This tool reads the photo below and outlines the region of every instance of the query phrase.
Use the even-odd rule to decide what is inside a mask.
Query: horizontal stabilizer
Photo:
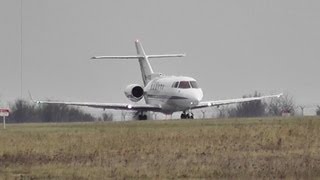
[[[162,58],[177,57],[184,57],[187,55],[183,54],[165,54],[163,55],[149,55],[146,57],[151,58]]]
[[[143,58],[143,56],[139,56],[135,55],[136,56],[95,56],[90,59],[134,59]]]
[[[90,59],[133,59],[146,58],[144,57],[149,58],[162,58],[179,57],[184,57],[187,55],[183,54],[166,54],[162,55],[148,55],[144,56],[140,55],[124,56],[95,56]]]
[[[144,85],[146,86],[149,81],[151,80],[154,73],[149,61],[149,58],[164,58],[179,57],[183,57],[186,55],[184,54],[166,54],[148,55],[146,54],[142,45],[140,41],[136,39],[135,43],[137,54],[137,55],[117,56],[95,56],[90,59],[96,60],[105,59],[112,59],[129,60],[134,59],[138,60],[140,67],[141,72]]]

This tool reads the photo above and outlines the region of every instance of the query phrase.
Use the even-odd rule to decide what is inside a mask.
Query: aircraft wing
[[[34,101],[35,103],[40,104],[51,104],[64,105],[83,106],[96,108],[107,109],[129,110],[146,111],[152,111],[156,112],[161,111],[161,107],[149,105],[145,104],[145,105],[132,104],[118,103],[105,103],[87,102],[68,102],[50,101]]]
[[[239,103],[254,101],[270,98],[278,98],[282,96],[284,94],[280,93],[282,94],[272,95],[257,97],[250,97],[246,98],[230,99],[225,100],[207,101],[201,102],[196,106],[191,109],[196,109],[208,107],[224,105]]]

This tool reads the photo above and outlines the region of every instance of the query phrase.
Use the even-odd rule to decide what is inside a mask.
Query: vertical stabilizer
[[[145,86],[151,79],[151,75],[154,73],[152,68],[148,59],[148,56],[146,55],[142,45],[139,41],[140,40],[136,40],[135,43],[136,48],[138,56],[139,56],[138,58],[140,66],[140,71],[141,69],[142,78]]]

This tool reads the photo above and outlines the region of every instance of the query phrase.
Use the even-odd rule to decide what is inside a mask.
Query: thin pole
[[[20,51],[20,89],[21,87],[20,92],[20,98],[22,98],[23,86],[23,5],[22,0],[20,2],[20,16],[21,20],[20,25],[20,44],[21,42]]]
[[[7,116],[3,116],[3,128],[6,129],[6,118],[5,117]]]

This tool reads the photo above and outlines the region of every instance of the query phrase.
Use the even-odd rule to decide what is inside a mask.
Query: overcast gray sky
[[[148,54],[170,53],[186,53],[187,57],[178,59],[154,60],[151,63],[155,71],[170,75],[186,75],[197,79],[204,92],[204,100],[234,98],[257,91],[265,94],[287,92],[293,96],[298,104],[320,104],[319,64],[320,56],[320,1],[316,0],[222,0],[218,1],[214,0],[189,1],[183,0],[164,0],[160,1],[150,0],[123,1],[87,0],[24,0],[23,5],[23,37],[23,97],[27,98],[27,91],[30,90],[35,98],[75,101],[119,102],[129,102],[123,94],[124,87],[132,83],[142,83],[138,62],[134,61],[90,61],[90,57],[96,55],[135,55],[134,40],[139,38]],[[0,98],[3,103],[11,102],[20,97],[20,0],[0,0]]]

